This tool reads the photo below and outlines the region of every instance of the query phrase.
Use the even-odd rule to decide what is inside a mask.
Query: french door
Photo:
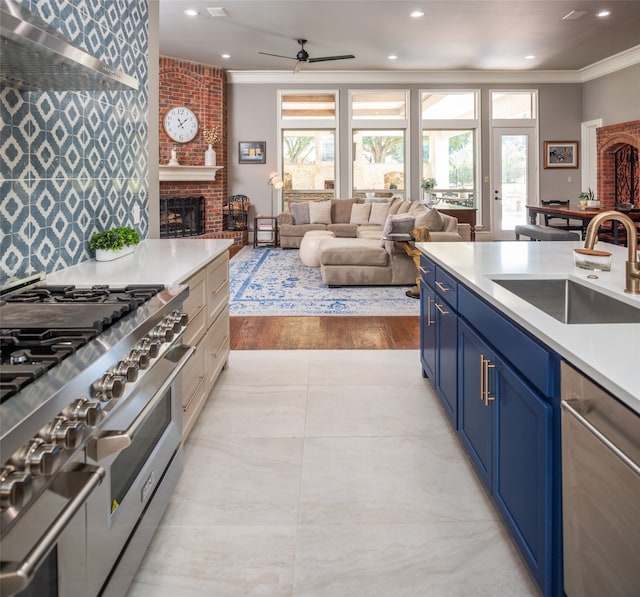
[[[513,240],[515,225],[528,223],[526,204],[537,204],[537,152],[536,129],[531,127],[513,128],[493,128],[492,163],[492,202],[491,211],[493,236],[494,240]]]

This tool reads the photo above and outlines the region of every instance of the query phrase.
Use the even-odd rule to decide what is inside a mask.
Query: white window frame
[[[353,143],[353,130],[405,130],[404,165],[404,188],[401,193],[408,198],[411,187],[411,157],[410,153],[411,141],[410,120],[411,106],[409,89],[374,89],[348,89],[348,113],[349,157],[348,187],[350,196],[354,193],[354,181],[353,166],[355,155]],[[353,119],[353,94],[368,93],[386,93],[403,93],[405,97],[405,119]]]
[[[340,93],[338,89],[278,89],[277,94],[277,142],[276,151],[277,169],[280,173],[283,169],[283,130],[333,129],[334,133],[334,163],[335,167],[334,178],[334,195],[339,198],[340,162],[340,131],[338,126],[339,118]],[[282,106],[283,96],[288,94],[298,95],[333,94],[335,99],[335,114],[333,118],[304,119],[288,119],[282,117]],[[282,196],[279,201],[282,207]]]

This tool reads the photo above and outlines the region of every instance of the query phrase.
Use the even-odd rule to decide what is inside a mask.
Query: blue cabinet
[[[559,380],[560,359],[554,352],[460,282],[448,271],[423,256],[421,294],[421,360],[425,375],[431,378],[437,393],[480,477],[510,531],[515,542],[545,596],[562,596],[562,562],[560,489]]]
[[[445,410],[454,428],[457,428],[457,314],[456,310],[457,300],[457,282],[425,256],[421,256],[421,360],[424,375],[430,378]]]
[[[546,595],[552,595],[554,535],[551,526],[554,483],[551,441],[553,409],[507,362],[464,321],[459,321],[459,435],[481,479],[492,496],[533,575]]]

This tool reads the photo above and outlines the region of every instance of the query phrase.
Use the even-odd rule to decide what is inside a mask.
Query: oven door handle
[[[184,345],[179,345],[170,352],[179,351],[183,353],[177,362],[171,373],[154,395],[126,430],[119,430],[107,431],[92,440],[87,446],[87,453],[94,461],[99,462],[110,456],[118,453],[130,446],[137,432],[149,415],[163,398],[166,391],[170,386],[196,351],[195,347]]]
[[[102,481],[105,475],[105,468],[84,464],[78,464],[75,468],[60,473],[50,488],[55,492],[70,498],[56,519],[46,530],[22,562],[2,562],[2,570],[0,574],[0,594],[9,596],[23,590],[31,581],[35,573],[51,550],[59,540],[60,536],[74,517],[78,513],[94,490]],[[66,495],[71,489],[71,495]]]

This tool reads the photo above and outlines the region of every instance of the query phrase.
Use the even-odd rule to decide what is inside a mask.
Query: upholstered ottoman
[[[307,231],[301,241],[299,249],[299,255],[302,262],[305,266],[312,267],[320,267],[320,246],[321,242],[329,238],[333,238],[336,236],[333,232],[325,230],[319,230],[315,231]]]

